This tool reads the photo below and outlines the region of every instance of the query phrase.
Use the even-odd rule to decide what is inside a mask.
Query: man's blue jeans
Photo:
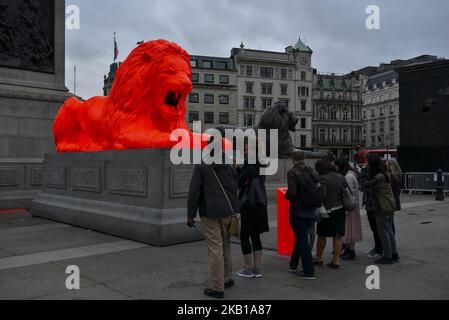
[[[299,264],[299,260],[301,260],[303,271],[305,275],[312,276],[315,274],[315,271],[312,254],[312,245],[310,242],[310,233],[315,221],[311,219],[304,219],[292,214],[290,217],[290,223],[295,235],[296,240],[290,263],[290,269],[295,270],[297,269]]]

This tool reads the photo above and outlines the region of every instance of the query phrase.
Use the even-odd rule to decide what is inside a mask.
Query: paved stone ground
[[[203,241],[163,248],[157,248],[111,236],[40,219],[32,219],[28,213],[1,213],[0,218],[0,299],[184,299],[204,299],[202,289],[209,284],[209,270],[206,245]],[[358,260],[344,263],[338,272],[324,267],[318,268],[316,281],[304,281],[288,273],[288,259],[276,255],[276,221],[275,208],[270,206],[271,233],[264,235],[264,246],[268,248],[265,252],[263,270],[266,276],[261,279],[240,279],[236,276],[236,286],[226,292],[226,299],[397,299],[449,299],[449,203],[434,202],[431,196],[403,195],[405,209],[396,217],[398,247],[402,259],[401,263],[390,266],[381,267],[381,291],[368,291],[365,286],[367,266],[374,262],[364,255],[373,246],[365,215],[363,219],[366,240],[358,246]],[[66,268],[70,265],[77,265],[81,272],[81,291],[69,291],[65,288]],[[241,266],[242,260],[238,244],[233,244],[233,257],[235,270]],[[330,259],[331,248],[327,248],[326,258]]]

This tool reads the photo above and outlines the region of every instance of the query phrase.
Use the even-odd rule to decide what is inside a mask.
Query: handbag
[[[316,209],[316,219],[317,223],[320,223],[324,220],[330,217],[325,207],[323,206],[322,206]]]
[[[357,206],[357,204],[350,188],[345,178],[346,177],[342,177],[342,197],[343,205],[345,209],[347,214],[355,210]]]
[[[248,182],[241,200],[241,207],[240,209],[242,213],[245,208],[263,207],[267,207],[267,198],[264,189],[262,185],[263,181],[259,178],[250,178]]]
[[[231,210],[230,223],[230,230],[229,228],[230,235],[235,237],[240,238],[240,233],[241,229],[240,226],[241,222],[241,218],[240,214],[235,212],[228,196],[218,176],[211,166],[210,168],[214,175],[226,199]]]

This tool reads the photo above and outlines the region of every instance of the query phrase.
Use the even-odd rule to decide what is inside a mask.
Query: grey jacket
[[[322,187],[324,199],[324,206],[328,211],[332,209],[342,207],[343,205],[343,199],[342,177],[339,173],[331,172],[325,175],[320,176],[320,182]]]

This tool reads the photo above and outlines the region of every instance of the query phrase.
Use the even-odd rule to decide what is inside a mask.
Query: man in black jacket
[[[315,280],[315,272],[312,254],[313,241],[314,237],[310,235],[315,232],[314,227],[316,219],[316,209],[306,209],[302,207],[299,197],[299,191],[301,183],[304,174],[314,175],[313,169],[306,166],[305,161],[305,155],[303,151],[299,150],[295,150],[292,155],[292,161],[294,166],[288,173],[288,190],[286,194],[286,199],[290,201],[290,223],[295,235],[296,240],[290,263],[290,272],[295,273],[300,277],[307,280]],[[299,273],[296,272],[299,264],[299,260],[301,260],[303,271]]]
[[[232,266],[230,236],[229,230],[232,212],[238,212],[239,207],[237,174],[235,168],[230,165],[203,165],[196,165],[190,186],[188,201],[188,226],[193,227],[195,223],[195,219],[198,209],[201,219],[204,236],[208,244],[208,251],[211,265],[212,281],[212,288],[205,289],[204,293],[208,296],[218,298],[224,298],[224,289],[233,286],[234,282],[232,278]],[[225,195],[220,185],[220,182],[228,196]]]

